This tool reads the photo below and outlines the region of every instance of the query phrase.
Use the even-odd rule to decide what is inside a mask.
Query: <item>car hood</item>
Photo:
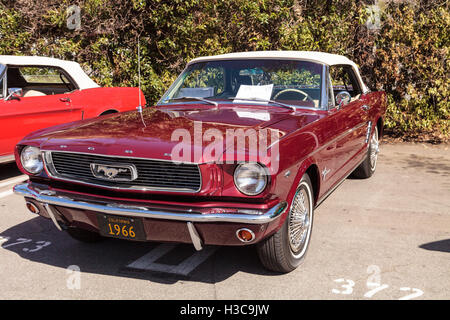
[[[304,110],[292,111],[278,107],[242,105],[226,105],[217,107],[198,105],[184,105],[186,106],[158,107],[146,108],[141,114],[135,111],[117,114],[55,127],[39,131],[24,138],[22,145],[32,140],[40,142],[40,147],[44,150],[53,150],[99,154],[105,154],[113,156],[126,156],[170,160],[179,160],[182,155],[182,161],[202,163],[218,160],[229,147],[226,143],[228,134],[235,134],[239,129],[241,133],[255,133],[259,144],[260,133],[266,130],[266,134],[272,137],[276,136],[281,139],[288,134],[318,119],[321,115],[314,111]],[[247,142],[245,148],[241,152],[248,152]],[[267,144],[268,147],[274,141],[270,140]],[[218,139],[218,134],[224,138]],[[216,147],[217,152],[211,150]]]

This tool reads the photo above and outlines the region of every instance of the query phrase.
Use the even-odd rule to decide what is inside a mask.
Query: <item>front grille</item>
[[[54,177],[68,180],[82,182],[117,189],[161,190],[195,192],[199,191],[201,187],[201,177],[199,168],[197,164],[176,163],[168,161],[104,156],[65,152],[50,152],[51,161],[46,161],[47,168]],[[119,180],[129,180],[130,174],[126,169],[118,174],[111,180],[95,177],[91,169],[91,164],[110,166],[122,166],[135,168],[137,173],[137,178],[131,181],[116,181]],[[47,154],[46,159],[49,158]]]

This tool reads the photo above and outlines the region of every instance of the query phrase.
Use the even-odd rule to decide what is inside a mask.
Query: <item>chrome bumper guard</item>
[[[159,219],[182,221],[186,222],[189,233],[193,244],[196,250],[201,250],[203,247],[203,242],[195,227],[194,222],[198,223],[207,222],[222,222],[252,224],[266,224],[276,219],[287,210],[287,201],[282,201],[269,209],[265,210],[218,208],[194,208],[182,209],[174,207],[154,205],[149,206],[127,202],[113,202],[100,197],[86,196],[68,192],[55,191],[44,185],[27,182],[15,186],[13,190],[16,194],[33,199],[41,203],[57,228],[61,231],[62,229],[56,218],[58,213],[52,206],[58,206],[115,215]],[[233,210],[234,212],[226,212]]]
[[[192,222],[223,222],[253,224],[263,224],[271,222],[280,216],[287,209],[287,201],[282,201],[267,210],[241,209],[234,209],[233,213],[231,208],[193,208],[185,209],[173,207],[156,205],[148,206],[144,204],[130,204],[123,202],[113,202],[100,197],[85,196],[67,192],[62,192],[53,190],[43,185],[28,182],[19,184],[14,187],[14,192],[19,195],[36,200],[46,206],[51,205],[123,216],[127,216],[181,221]],[[221,213],[216,213],[218,209]]]

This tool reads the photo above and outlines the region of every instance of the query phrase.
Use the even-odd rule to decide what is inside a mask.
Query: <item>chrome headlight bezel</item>
[[[21,164],[25,171],[33,175],[37,175],[43,171],[44,167],[43,161],[40,149],[37,147],[29,146],[25,146],[21,151],[20,156],[20,160]]]
[[[269,176],[268,171],[266,167],[256,162],[247,162],[238,164],[234,171],[233,177],[235,186],[242,194],[249,196],[255,196],[261,194],[266,188],[268,184],[269,180]],[[246,178],[250,180],[249,175],[253,175],[259,183],[253,183],[254,187],[252,188],[244,186],[242,180]],[[247,175],[247,177],[244,176]]]

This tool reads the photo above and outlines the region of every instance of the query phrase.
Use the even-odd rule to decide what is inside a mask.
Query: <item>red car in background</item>
[[[139,93],[141,97],[142,105],[145,105],[145,99],[138,88],[101,88],[84,72],[78,63],[51,58],[31,56],[0,56],[0,163],[14,161],[14,146],[26,135],[36,130],[60,124],[124,111],[133,110],[139,105]]]

